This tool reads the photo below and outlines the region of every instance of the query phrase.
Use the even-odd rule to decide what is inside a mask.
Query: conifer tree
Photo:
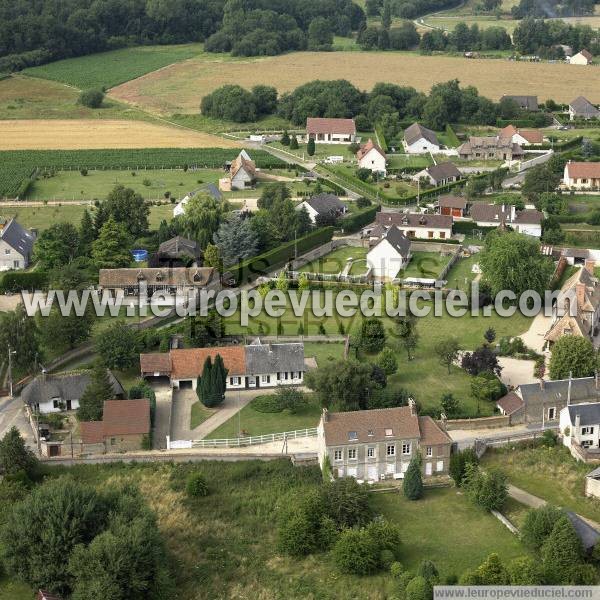
[[[92,421],[101,420],[103,415],[103,407],[104,401],[114,399],[114,391],[106,367],[101,361],[97,361],[94,365],[90,377],[90,382],[86,388],[80,400],[77,412],[77,418],[81,421]]]
[[[403,484],[403,491],[406,498],[410,500],[419,500],[423,495],[423,487],[421,469],[421,459],[417,457],[411,460],[408,468],[405,474]]]

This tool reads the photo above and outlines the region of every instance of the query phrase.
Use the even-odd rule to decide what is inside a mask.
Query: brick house
[[[336,477],[353,477],[359,480],[375,481],[388,478],[402,479],[412,458],[421,456],[424,477],[446,476],[448,472],[452,440],[429,416],[418,416],[413,401],[409,406],[393,408],[331,413],[324,408],[318,428],[318,457],[322,468],[327,457]]]
[[[137,399],[133,400],[114,400],[104,401],[103,421],[80,422],[82,444],[86,452],[96,453],[103,452],[123,452],[139,450],[143,447],[145,438],[149,436],[151,427],[150,410],[150,403],[148,399]]]

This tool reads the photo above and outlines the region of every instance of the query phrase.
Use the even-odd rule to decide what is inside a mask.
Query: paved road
[[[171,390],[169,382],[165,383],[153,383],[152,386],[156,396],[156,409],[154,422],[153,441],[153,447],[155,450],[162,449],[166,449],[166,436],[169,435],[169,423],[171,407]]]
[[[26,443],[33,451],[37,453],[37,446],[33,437],[33,432],[27,418],[23,403],[19,398],[12,399],[5,397],[0,400],[0,439],[14,426],[19,430]]]

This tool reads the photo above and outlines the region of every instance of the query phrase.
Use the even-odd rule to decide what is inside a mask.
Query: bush
[[[381,550],[377,540],[365,529],[345,529],[341,534],[333,547],[332,554],[334,562],[339,570],[344,573],[360,575],[367,575],[376,572],[379,568],[380,564],[380,554]]]
[[[564,514],[562,510],[556,507],[550,505],[546,505],[539,508],[529,510],[526,514],[524,522],[520,532],[522,541],[528,546],[536,550],[540,548],[552,531],[555,524]]]
[[[506,475],[500,471],[496,470],[484,471],[478,467],[473,465],[468,465],[463,480],[463,486],[469,499],[479,506],[489,511],[496,510],[500,510],[503,506],[508,496]]]
[[[189,496],[194,497],[202,497],[207,496],[209,492],[207,483],[205,478],[202,474],[198,472],[194,472],[189,475],[186,482],[186,491]]]
[[[264,413],[277,413],[282,412],[283,408],[276,394],[272,394],[270,395],[264,395],[258,396],[252,401],[251,406],[256,411]]]
[[[349,233],[356,232],[364,226],[374,221],[376,215],[382,208],[378,205],[373,206],[369,206],[361,210],[346,216],[339,220],[338,225],[345,233]]]
[[[463,481],[466,471],[468,465],[472,465],[476,466],[479,464],[479,460],[473,448],[467,448],[463,450],[453,453],[450,458],[449,472],[450,476],[454,481],[457,487],[460,487],[463,483]]]
[[[431,584],[422,576],[417,576],[410,580],[406,586],[405,592],[404,596],[405,600],[431,600],[433,592]]]
[[[395,352],[390,348],[386,346],[381,352],[376,362],[386,375],[390,375],[396,373],[398,368],[398,365]]]
[[[101,107],[103,102],[104,97],[104,93],[100,90],[96,89],[89,89],[81,92],[78,100],[80,104],[89,108],[95,109]]]

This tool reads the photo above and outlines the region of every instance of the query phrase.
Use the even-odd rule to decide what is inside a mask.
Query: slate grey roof
[[[418,123],[414,123],[407,128],[404,132],[404,138],[407,144],[411,145],[418,140],[423,138],[433,144],[439,146],[439,142],[435,132],[423,126]]]
[[[581,404],[571,405],[567,407],[571,425],[574,425],[576,421],[576,416],[579,415],[580,419],[580,425],[583,426],[600,424],[600,403],[591,403],[587,404]]]
[[[397,226],[393,224],[382,239],[386,239],[395,250],[403,257],[407,257],[410,252],[411,242]]]
[[[306,201],[318,214],[323,215],[330,213],[335,213],[343,211],[345,209],[345,205],[341,202],[337,196],[331,193],[321,193],[310,198]]]
[[[514,100],[518,104],[520,108],[527,110],[538,111],[538,100],[537,96],[508,95],[502,95],[501,101],[506,98]]]
[[[596,479],[600,478],[600,467],[597,467],[586,475],[586,477]]]
[[[562,402],[566,403],[568,395],[569,379],[563,380],[545,381],[543,390],[539,383],[523,384],[518,387],[525,403],[542,402],[549,404],[553,402]],[[571,386],[570,403],[595,402],[600,402],[600,387],[596,388],[596,382],[594,377],[588,377],[584,378],[576,378],[572,379]]]
[[[453,163],[449,162],[440,163],[429,167],[426,170],[434,181],[438,182],[451,177],[459,178],[461,177],[461,173],[458,169]]]
[[[591,551],[595,546],[600,538],[600,533],[575,513],[571,511],[566,511],[567,516],[571,522],[580,541],[584,550],[587,552]]]
[[[579,96],[568,105],[574,111],[576,115],[590,117],[600,117],[600,110],[590,102],[583,96]]]
[[[212,183],[207,183],[200,189],[204,192],[208,193],[212,198],[216,200],[221,200],[223,197],[223,195],[216,185]]]
[[[81,371],[79,372],[74,372],[54,374],[43,374],[37,377],[25,387],[21,393],[22,400],[29,405],[33,405],[49,401],[55,398],[59,398],[63,401],[80,399],[91,380],[91,371]],[[108,371],[109,376],[114,392],[115,398],[124,395],[124,390],[120,383],[112,373]]]
[[[304,359],[304,343],[262,344],[258,342],[245,347],[246,372],[248,375],[265,374],[269,374],[286,371],[294,371],[299,372],[305,370]]]
[[[177,236],[164,242],[159,246],[158,253],[161,258],[179,258],[183,256],[188,256],[195,259],[199,258],[202,254],[198,246],[197,242],[180,236]]]
[[[516,212],[515,218],[513,222],[517,224],[541,224],[544,217],[543,213],[535,209],[525,209]]]
[[[29,231],[24,228],[12,218],[5,227],[0,232],[0,238],[15,250],[25,257],[30,258],[35,240],[35,236]]]

